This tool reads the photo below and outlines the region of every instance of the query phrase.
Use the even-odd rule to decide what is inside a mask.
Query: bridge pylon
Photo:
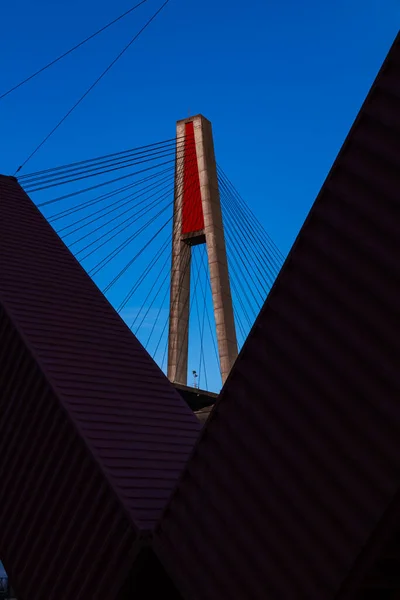
[[[238,355],[238,350],[227,259],[224,232],[211,123],[200,114],[177,122],[176,130],[177,134],[173,230],[168,350],[168,368],[167,375],[171,382],[187,385],[189,337],[190,292],[191,261],[192,247],[199,244],[206,244],[222,383],[224,383]]]

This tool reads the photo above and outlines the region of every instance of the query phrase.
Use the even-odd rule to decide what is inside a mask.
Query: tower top
[[[177,121],[177,125],[180,124],[190,122],[197,120],[205,121],[206,122],[211,125],[211,122],[205,117],[201,114],[196,114],[198,115],[195,115],[181,119]]]

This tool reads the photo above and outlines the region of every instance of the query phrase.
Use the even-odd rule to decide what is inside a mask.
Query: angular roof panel
[[[400,40],[398,36],[276,281],[206,425],[156,533],[155,550],[187,600],[224,600],[228,598],[325,600],[352,596],[392,532],[400,527],[400,306]]]
[[[69,598],[78,580],[87,597],[93,598],[100,582],[112,577],[102,598],[113,598],[138,550],[138,542],[150,535],[195,442],[200,426],[195,416],[18,184],[14,178],[0,176],[0,443],[2,486],[0,493],[0,554],[18,592],[31,600],[49,598],[49,589],[57,588],[57,599]]]

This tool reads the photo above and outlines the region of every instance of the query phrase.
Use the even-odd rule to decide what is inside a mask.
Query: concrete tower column
[[[224,235],[211,123],[201,115],[177,122],[177,148],[172,259],[168,361],[168,377],[173,382],[187,384],[190,286],[190,274],[191,246],[206,242],[220,363],[222,382],[224,383],[237,357],[238,351]]]
[[[185,126],[184,122],[177,122],[177,144],[175,170],[175,181],[173,227],[171,276],[168,351],[168,366],[167,375],[171,382],[187,385],[188,357],[189,329],[190,291],[191,257],[191,248],[185,241],[182,234],[183,204],[188,199],[184,197],[184,178],[185,156],[187,149],[185,145]]]
[[[194,127],[202,204],[204,219],[204,231],[207,250],[217,338],[222,381],[224,383],[238,355],[238,350],[232,300],[228,270],[224,232],[215,157],[211,122],[202,116],[194,118]]]

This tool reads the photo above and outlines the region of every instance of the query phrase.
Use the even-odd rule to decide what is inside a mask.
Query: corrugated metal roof
[[[100,589],[102,600],[114,598],[136,556],[139,538],[146,539],[162,510],[196,440],[200,426],[195,416],[14,179],[0,176],[0,469],[0,553],[11,580],[22,597],[34,599],[97,597]]]
[[[388,531],[400,526],[400,330],[399,288],[400,284],[400,37],[397,38],[259,316],[210,417],[156,533],[155,549],[187,600],[224,600],[228,598],[325,600],[353,596],[387,538]]]

